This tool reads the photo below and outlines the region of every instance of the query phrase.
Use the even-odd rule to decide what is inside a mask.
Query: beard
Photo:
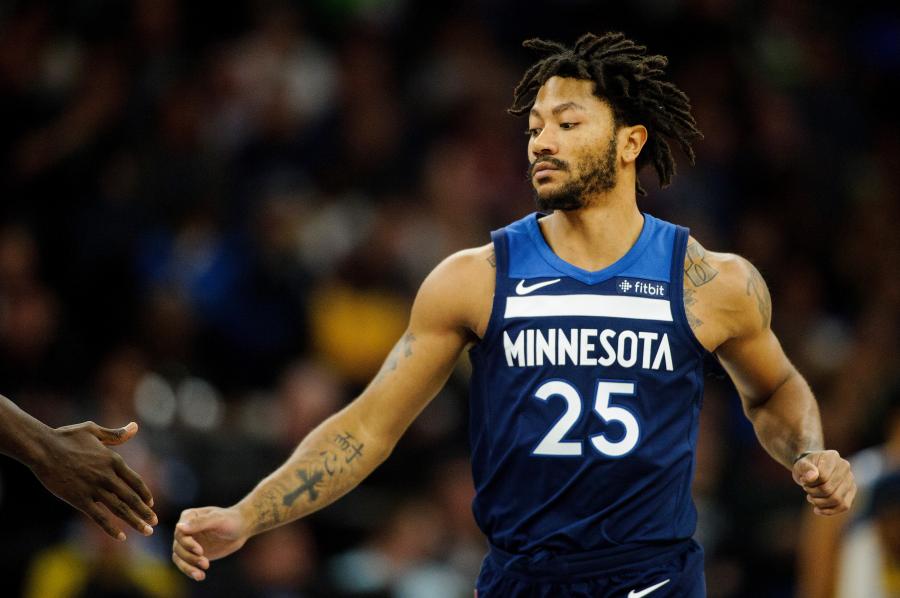
[[[582,208],[586,205],[589,196],[611,190],[617,183],[617,149],[615,136],[612,136],[605,150],[589,154],[578,162],[576,171],[582,174],[571,180],[555,191],[541,194],[534,185],[532,176],[534,167],[538,162],[547,162],[562,171],[571,172],[567,163],[548,156],[539,158],[529,168],[528,174],[534,190],[534,197],[538,210],[546,212],[556,210],[570,211]]]

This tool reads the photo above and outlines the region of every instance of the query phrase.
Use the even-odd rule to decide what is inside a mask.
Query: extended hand
[[[236,508],[205,507],[183,511],[175,530],[175,538],[173,544],[173,561],[182,572],[198,581],[205,579],[205,572],[209,567],[210,561],[224,557],[240,549],[249,537],[242,517]]]
[[[793,466],[792,472],[794,481],[801,486],[807,494],[807,500],[814,505],[814,514],[829,516],[848,511],[858,490],[848,461],[842,458],[836,450],[812,452],[797,461]]]
[[[145,535],[150,535],[158,521],[152,509],[153,501],[151,493],[140,477],[128,466],[120,455],[105,446],[122,444],[134,436],[139,428],[133,421],[123,428],[109,429],[101,427],[92,421],[50,430],[42,455],[32,466],[32,470],[44,486],[55,495],[90,517],[113,538],[124,541],[125,535],[113,521],[110,512]]]

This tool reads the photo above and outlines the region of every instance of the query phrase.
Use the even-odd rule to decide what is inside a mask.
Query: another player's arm
[[[387,458],[405,430],[445,383],[465,346],[472,341],[479,307],[492,296],[485,285],[493,285],[493,271],[487,259],[486,248],[458,253],[445,260],[424,281],[414,302],[407,330],[388,356],[379,372],[362,394],[344,409],[330,417],[307,436],[283,465],[263,480],[241,501],[229,509],[211,507],[185,510],[177,526],[172,559],[184,573],[196,579],[203,579],[210,560],[222,557],[240,548],[249,537],[294,520],[329,505],[356,486]]]
[[[120,455],[106,446],[123,444],[136,434],[138,427],[134,422],[123,428],[110,429],[88,422],[57,428],[51,428],[22,410],[6,397],[0,396],[0,451],[28,466],[45,487],[58,497],[89,516],[113,538],[124,540],[125,535],[109,514],[114,514],[137,530],[149,536],[158,519],[151,509],[153,503],[151,493],[139,476],[129,468]]]
[[[787,357],[771,328],[771,299],[765,282],[755,267],[745,259],[733,255],[706,253],[699,247],[705,258],[704,263],[716,274],[706,289],[696,290],[713,309],[704,314],[719,330],[719,339],[715,351],[738,390],[746,414],[752,423],[762,446],[776,460],[792,471],[795,481],[804,488],[816,514],[831,515],[848,510],[857,490],[848,462],[835,451],[825,449],[818,405],[808,384]]]

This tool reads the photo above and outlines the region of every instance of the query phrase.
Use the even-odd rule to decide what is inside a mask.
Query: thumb
[[[131,439],[138,431],[138,424],[134,422],[130,422],[126,427],[112,429],[99,426],[94,427],[91,431],[103,444],[108,446],[113,445],[119,445],[124,443]]]
[[[183,511],[179,520],[176,526],[181,532],[188,534],[193,534],[202,531],[208,527],[212,521],[210,514],[199,509],[188,509]]]
[[[793,469],[795,481],[801,485],[812,483],[819,477],[819,471],[816,465],[806,458],[805,457],[796,462]]]

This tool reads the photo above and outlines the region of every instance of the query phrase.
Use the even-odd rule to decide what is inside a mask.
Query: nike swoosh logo
[[[557,279],[536,283],[530,286],[525,286],[525,281],[523,278],[518,284],[515,290],[518,295],[525,295],[542,288],[556,283],[560,282],[561,279]]]
[[[647,595],[663,586],[668,583],[669,583],[670,579],[665,580],[652,586],[646,588],[640,591],[631,590],[629,593],[627,598],[640,598]]]

